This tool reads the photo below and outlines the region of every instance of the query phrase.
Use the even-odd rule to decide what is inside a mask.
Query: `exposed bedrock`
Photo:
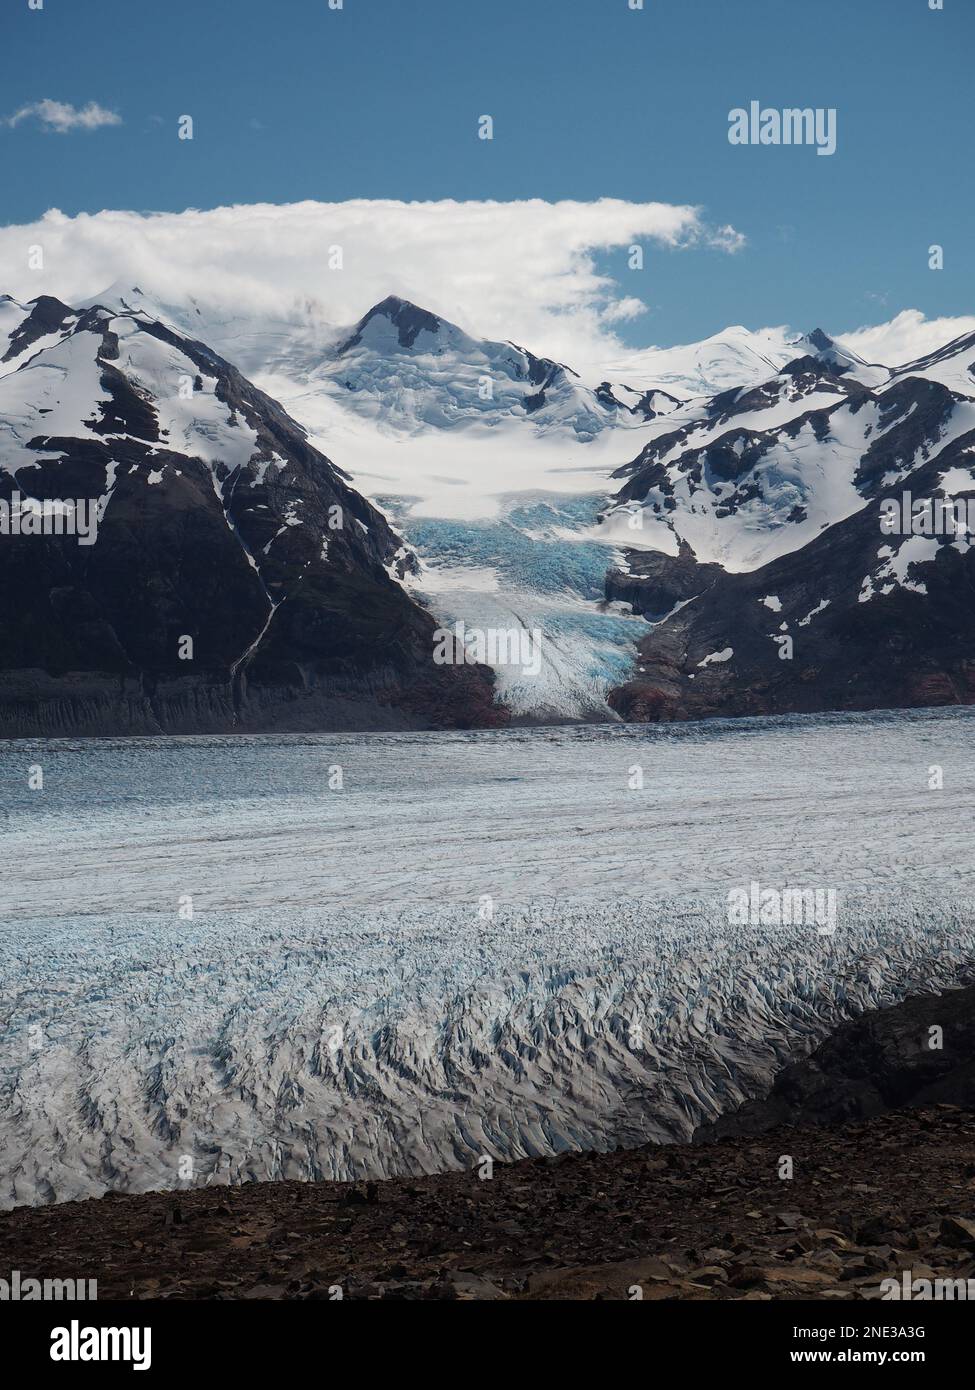
[[[975,988],[964,988],[943,994],[912,997],[889,1009],[872,1012],[841,1026],[808,1057],[782,1069],[767,1097],[747,1103],[738,1111],[724,1116],[694,1137],[702,1140],[759,1133],[783,1124],[831,1124],[866,1119],[893,1109],[948,1104],[975,1110]]]
[[[674,556],[651,550],[633,550],[624,553],[625,568],[611,567],[606,575],[606,596],[609,601],[616,600],[630,603],[633,609],[652,621],[658,621],[667,615],[679,604],[703,592],[724,572],[719,564],[699,564],[687,543],[681,542],[678,555]]]

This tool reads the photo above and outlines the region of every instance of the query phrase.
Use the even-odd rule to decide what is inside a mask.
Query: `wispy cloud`
[[[14,128],[26,121],[36,121],[47,131],[64,134],[74,130],[95,130],[103,127],[120,125],[123,121],[118,114],[103,107],[93,100],[80,107],[46,98],[23,106],[17,111],[3,120],[3,124],[10,128]]]

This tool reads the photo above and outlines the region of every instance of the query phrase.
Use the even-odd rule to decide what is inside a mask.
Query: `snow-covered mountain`
[[[812,348],[758,387],[728,391],[673,412],[637,457],[615,474],[626,480],[617,497],[629,531],[639,536],[639,545],[675,554],[684,541],[702,563],[715,562],[732,571],[751,569],[810,541],[824,528],[859,509],[883,459],[883,485],[893,485],[923,449],[933,450],[972,428],[972,398],[934,389],[939,384],[907,369],[895,375],[887,369],[862,363],[818,331],[801,346]],[[623,519],[610,513],[606,523],[618,526]]]
[[[201,333],[241,369],[254,376],[283,377],[335,402],[340,408],[397,435],[459,428],[469,425],[497,426],[511,420],[530,423],[534,432],[567,431],[587,442],[607,429],[638,424],[676,407],[682,398],[655,387],[649,389],[603,380],[586,382],[572,367],[538,355],[516,344],[475,338],[458,326],[398,296],[388,296],[351,325],[333,325],[309,308],[279,319],[252,316],[245,309],[231,315],[194,300],[184,305],[168,304],[136,287],[116,285],[98,297],[100,302],[143,311],[171,323],[187,334]]]
[[[649,387],[585,383],[569,368],[509,343],[483,341],[405,301],[390,297],[326,343],[310,344],[307,328],[297,329],[301,344],[293,351],[277,333],[262,370],[252,363],[258,382],[309,429],[312,439],[335,450],[359,489],[378,505],[418,555],[419,570],[405,581],[447,624],[464,623],[468,629],[542,632],[539,671],[504,664],[497,667],[498,695],[517,719],[611,718],[605,694],[627,674],[642,623],[626,609],[606,602],[604,579],[616,542],[597,533],[598,516],[607,503],[613,469],[639,445],[647,422],[680,405],[676,397]],[[258,337],[238,323],[223,329],[254,352]]]
[[[760,383],[797,355],[796,337],[781,328],[756,332],[735,324],[698,343],[628,352],[626,356],[607,363],[605,370],[611,379],[636,380],[652,384],[683,401],[696,397],[707,397],[728,389],[738,389]]]
[[[529,679],[522,670],[498,668],[499,694],[520,719],[606,718],[606,695],[627,673],[642,627],[627,607],[606,594],[605,577],[630,534],[600,519],[617,485],[612,476],[632,451],[683,411],[700,412],[686,400],[697,389],[713,393],[726,383],[756,385],[806,347],[780,333],[754,334],[735,328],[703,344],[629,362],[582,379],[574,370],[513,345],[482,340],[402,299],[388,297],[349,328],[317,335],[307,326],[268,329],[264,336],[238,319],[208,328],[229,351],[244,351],[257,380],[320,440],[336,448],[358,487],[378,504],[418,553],[421,571],[411,582],[444,620],[476,627],[537,629],[544,633],[540,671]]]
[[[188,340],[146,313],[70,307],[48,296],[26,305],[0,300],[0,497],[8,522],[0,549],[0,590],[3,606],[0,651],[0,726],[5,734],[322,727],[403,727],[497,722],[490,672],[484,666],[433,664],[435,622],[399,582],[416,563],[400,537],[278,406],[202,343]],[[55,514],[98,519],[85,545]]]
[[[585,386],[571,368],[511,344],[473,339],[461,329],[401,299],[390,297],[373,307],[308,378],[308,383],[333,392],[349,392],[351,408],[367,417],[403,430],[448,429],[474,422],[494,426],[508,419],[531,421],[537,430],[560,429],[574,432],[581,441],[591,440],[605,428],[647,417],[639,399],[626,404],[617,400],[608,385],[596,392]]]
[[[938,382],[961,394],[969,396],[975,395],[975,334],[967,334],[952,340],[937,351],[898,367],[891,378],[898,381],[915,375]]]
[[[0,301],[6,396],[0,398],[0,444],[6,469],[36,466],[40,441],[73,441],[55,469],[60,487],[76,455],[93,467],[92,434],[101,441],[99,498],[116,497],[119,476],[138,478],[143,457],[154,489],[196,469],[209,506],[215,501],[263,599],[245,671],[307,673],[294,596],[279,616],[267,570],[301,536],[302,502],[287,495],[288,461],[274,443],[286,430],[293,465],[328,469],[335,486],[351,482],[363,508],[357,533],[407,609],[468,630],[540,633],[537,668],[495,659],[496,696],[514,718],[529,721],[655,717],[722,708],[737,685],[750,691],[756,674],[718,656],[743,649],[745,638],[729,630],[716,646],[709,635],[731,619],[698,619],[736,585],[798,555],[797,609],[755,648],[776,659],[790,620],[807,631],[827,604],[834,618],[846,602],[830,587],[842,580],[831,548],[838,534],[874,536],[863,518],[887,488],[938,483],[924,468],[952,452],[951,485],[969,478],[968,444],[975,425],[975,340],[964,337],[915,363],[897,366],[868,362],[818,328],[804,337],[731,328],[701,344],[637,354],[588,376],[516,345],[480,339],[402,298],[388,297],[350,326],[333,325],[311,304],[271,317],[198,303],[165,304],[140,288],[117,286],[77,310],[44,298],[27,307]],[[851,553],[844,583],[882,593],[918,555],[889,548],[885,554]],[[315,532],[323,516],[313,509],[307,575],[291,571],[307,592],[339,545]],[[941,662],[933,693],[956,699],[964,689]],[[822,683],[805,666],[799,708],[814,707]],[[162,449],[196,462],[167,472],[149,463]],[[249,531],[262,507],[278,524],[251,547]],[[202,381],[187,404],[172,383],[181,375]],[[754,579],[778,603],[786,582]],[[239,718],[232,681],[218,705]],[[884,703],[879,675],[862,699]],[[277,503],[263,498],[270,478],[279,483]],[[227,411],[235,392],[250,405]],[[440,707],[427,690],[418,704]],[[141,514],[148,493],[131,504]]]
[[[961,338],[933,356],[892,371],[850,360],[820,333],[807,354],[756,390],[728,393],[680,414],[619,474],[626,479],[606,524],[634,523],[638,542],[609,576],[608,593],[638,606],[655,624],[641,643],[639,670],[610,700],[627,719],[975,702],[975,560],[965,524],[944,535],[887,535],[881,527],[881,503],[887,498],[975,495],[975,337]]]

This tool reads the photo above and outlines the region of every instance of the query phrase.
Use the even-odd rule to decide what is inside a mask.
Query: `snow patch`
[[[697,663],[698,667],[705,667],[711,664],[724,663],[731,659],[733,655],[733,647],[727,647],[720,651],[708,655]]]

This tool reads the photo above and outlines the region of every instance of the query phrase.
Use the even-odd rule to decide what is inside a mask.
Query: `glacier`
[[[190,298],[175,304],[118,282],[90,303],[120,326],[123,365],[135,381],[173,380],[181,370],[179,355],[133,327],[166,322],[191,338],[202,335],[288,411],[310,440],[384,516],[405,544],[385,569],[445,626],[543,633],[539,673],[495,662],[496,694],[515,723],[618,721],[617,693],[633,679],[641,644],[677,611],[640,579],[641,552],[745,573],[791,554],[866,507],[873,475],[865,463],[882,451],[893,460],[885,486],[972,430],[970,339],[963,337],[921,360],[894,368],[872,363],[818,329],[807,336],[734,326],[700,343],[631,353],[580,372],[510,342],[485,340],[393,294],[348,326],[330,322],[322,306],[281,303],[279,316],[244,306],[231,312]],[[60,401],[63,381],[79,375],[81,400],[98,393],[74,360],[70,315],[26,370],[0,377],[15,459],[38,430],[29,393],[43,389],[80,429],[79,400]],[[212,398],[200,390],[190,406],[173,399],[160,409],[169,440],[208,459],[247,460],[255,444],[238,422],[229,430]],[[927,405],[932,418],[916,438],[908,421],[919,401],[917,378],[966,390]],[[865,596],[884,591],[887,575],[864,578]],[[27,310],[0,299],[0,323]]]
[[[967,829],[975,802],[975,711],[955,710],[712,721],[705,725],[560,727],[477,733],[5,742],[0,748],[6,871],[0,885],[0,1200],[6,1206],[131,1191],[272,1179],[362,1178],[472,1167],[479,1161],[690,1137],[697,1125],[762,1092],[783,1062],[809,1051],[840,1021],[922,990],[944,990],[972,978],[975,890]],[[754,878],[766,885],[835,889],[838,930],[728,924],[727,893]],[[45,790],[31,791],[26,771],[41,766]],[[929,790],[931,766],[943,767],[944,787]]]

